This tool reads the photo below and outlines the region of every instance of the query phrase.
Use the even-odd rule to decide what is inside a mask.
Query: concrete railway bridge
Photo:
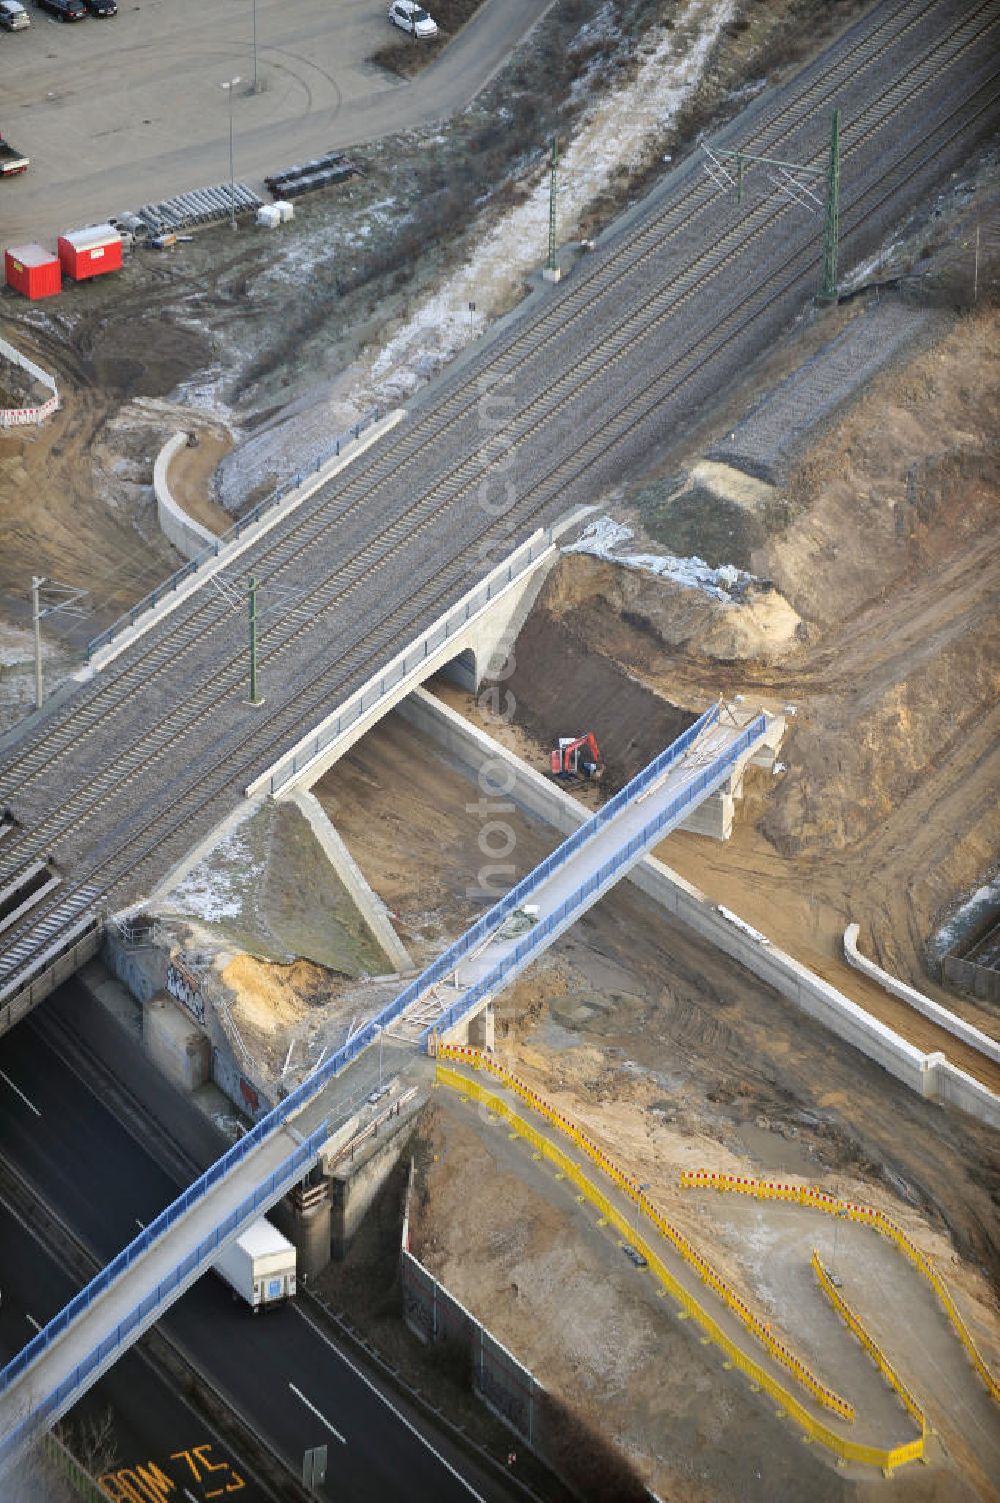
[[[98,947],[103,916],[137,904],[249,797],[279,796],[314,778],[411,686],[445,663],[476,683],[486,657],[517,624],[558,541],[559,525],[693,413],[801,308],[818,284],[819,230],[803,206],[774,191],[749,192],[739,212],[693,157],[609,234],[573,275],[415,401],[390,434],[378,432],[245,529],[239,539],[95,642],[87,671],[0,745],[0,1031],[11,1026]],[[697,804],[715,794],[774,734],[764,717],[743,724],[714,710],[569,840],[215,1166],[130,1247],[0,1377],[0,1444],[8,1454],[65,1408],[211,1260],[221,1243],[285,1192],[347,1124],[371,1081],[374,1039],[411,1070],[430,1034],[487,1030],[489,999]],[[833,107],[843,111],[841,252],[857,260],[997,122],[998,0],[884,0],[784,89],[769,93],[718,135],[716,144],[821,166]],[[248,703],[245,628],[238,602],[249,573],[259,580],[261,607],[280,600],[261,635],[260,703]]]
[[[810,299],[819,277],[819,225],[801,204],[751,178],[739,209],[693,156],[615,227],[573,274],[420,396],[389,434],[373,435],[244,530],[240,538],[97,639],[86,673],[0,743],[0,1029],[9,1028],[98,946],[103,918],[141,901],[248,796],[276,791],[329,761],[443,655],[476,679],[491,637],[512,626],[531,589],[528,572],[555,543],[554,521],[585,504],[699,408]],[[827,158],[830,110],[842,110],[841,256],[857,259],[873,250],[889,226],[997,125],[998,0],[884,0],[787,86],[766,94],[718,135],[715,144],[820,166]],[[261,704],[248,704],[243,591],[251,573],[259,581]]]

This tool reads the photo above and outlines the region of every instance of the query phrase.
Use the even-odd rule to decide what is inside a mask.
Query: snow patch
[[[987,883],[979,887],[965,899],[950,919],[939,928],[931,940],[931,951],[939,960],[989,911],[1000,908],[1000,872]]]
[[[681,557],[670,554],[626,553],[618,551],[635,536],[631,528],[605,516],[590,522],[577,542],[562,547],[562,553],[585,553],[615,564],[666,579],[682,588],[699,590],[718,602],[729,605],[739,603],[756,581],[756,577],[732,565],[713,567],[698,557]]]
[[[396,406],[481,335],[491,320],[520,300],[527,277],[541,268],[547,252],[549,216],[549,178],[543,165],[527,197],[479,235],[466,262],[438,291],[424,298],[381,352],[345,373],[312,408],[253,436],[227,459],[219,498],[230,507],[265,482],[284,480],[366,409]],[[634,79],[594,100],[582,113],[560,165],[559,236],[564,243],[577,235],[584,210],[622,174],[641,162],[648,141],[670,127],[700,82],[721,31],[735,13],[735,0],[689,0],[670,31],[651,31]],[[264,277],[296,281],[365,239],[365,228],[355,225],[335,234],[325,227],[292,243]],[[221,376],[183,390],[182,401],[206,404],[232,427],[233,421],[220,399]],[[387,197],[368,211],[369,226],[400,215],[395,199]],[[581,47],[603,35],[613,12],[607,6],[578,40]],[[412,135],[413,142],[426,147],[427,139]]]
[[[670,31],[656,34],[633,80],[599,99],[584,114],[560,164],[559,227],[561,240],[570,239],[588,205],[604,192],[621,171],[634,168],[641,160],[647,140],[670,126],[700,81],[720,33],[736,11],[732,0],[714,4],[691,0]],[[411,393],[431,369],[442,365],[479,336],[492,313],[512,300],[511,293],[543,263],[547,251],[549,219],[549,181],[544,171],[527,199],[509,211],[494,228],[483,235],[466,264],[440,291],[425,299],[373,363],[370,388],[358,400],[361,406],[389,403]]]
[[[248,822],[254,810],[249,806],[244,821],[226,834],[210,853],[192,868],[161,902],[162,911],[214,923],[240,918],[243,913],[248,880],[258,865],[250,845]]]

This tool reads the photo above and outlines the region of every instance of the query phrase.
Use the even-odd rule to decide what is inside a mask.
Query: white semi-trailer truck
[[[255,1314],[261,1310],[282,1303],[294,1296],[296,1287],[296,1248],[263,1217],[254,1223],[226,1247],[214,1264],[215,1271],[228,1283],[236,1295],[244,1300]]]

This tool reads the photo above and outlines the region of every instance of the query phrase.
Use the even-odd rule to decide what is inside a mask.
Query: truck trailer
[[[263,1218],[255,1222],[225,1248],[213,1265],[214,1269],[230,1286],[236,1296],[244,1300],[254,1313],[284,1302],[294,1296],[296,1287],[296,1249],[270,1222]]]

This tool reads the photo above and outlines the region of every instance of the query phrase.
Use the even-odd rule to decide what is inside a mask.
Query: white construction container
[[[281,222],[281,215],[277,205],[263,205],[257,209],[256,221],[258,226],[273,228],[277,227]]]
[[[273,207],[279,211],[281,222],[286,223],[290,221],[294,218],[294,205],[289,201],[277,201]]]
[[[261,1309],[282,1303],[294,1296],[296,1287],[296,1249],[265,1219],[259,1219],[227,1246],[213,1265],[215,1270],[248,1305],[255,1314]]]

